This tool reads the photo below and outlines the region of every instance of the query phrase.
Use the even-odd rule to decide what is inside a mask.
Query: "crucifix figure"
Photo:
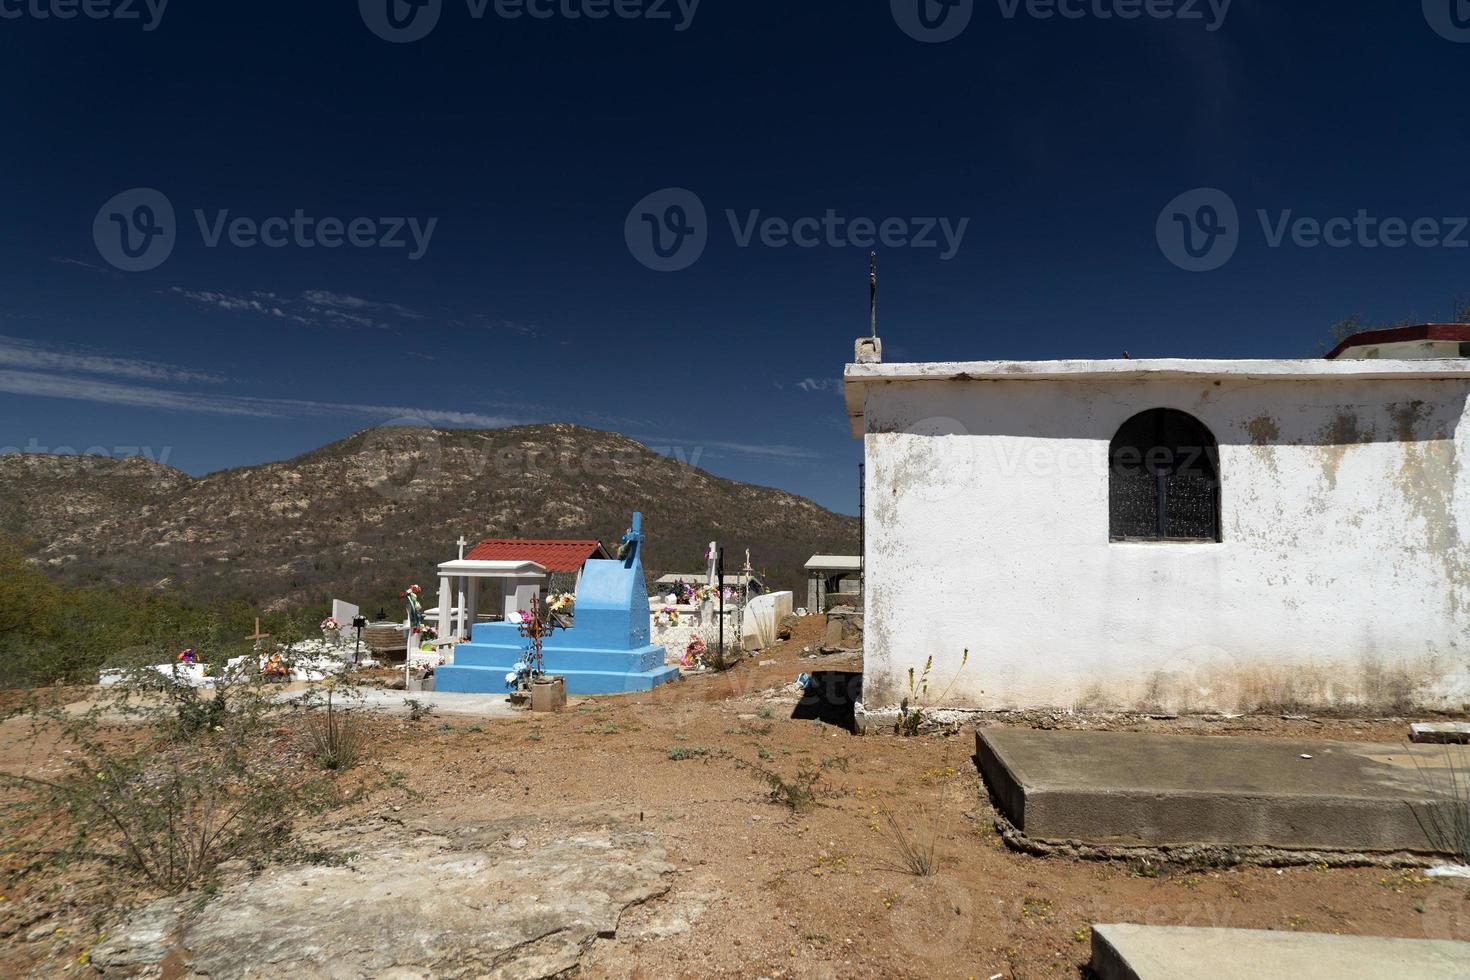
[[[634,512],[632,518],[632,524],[623,537],[618,552],[618,558],[630,568],[639,557],[639,549],[644,537],[641,527],[641,512]]]

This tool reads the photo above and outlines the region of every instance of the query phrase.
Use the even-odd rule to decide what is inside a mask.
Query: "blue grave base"
[[[640,556],[641,515],[634,514],[631,556],[623,560],[591,560],[585,564],[575,606],[575,625],[571,629],[558,631],[543,641],[543,665],[547,674],[565,677],[568,695],[618,694],[645,691],[680,678],[679,668],[665,665],[665,648],[649,642],[649,608]],[[456,646],[453,663],[435,670],[435,691],[455,693],[502,693],[508,690],[506,677],[527,654],[528,640],[520,635],[514,623],[475,624],[471,641]]]
[[[615,650],[577,644],[580,624],[543,641],[543,667],[548,674],[565,677],[568,695],[618,694],[645,691],[680,678],[678,667],[664,667],[665,648],[652,644],[630,650]],[[435,691],[456,693],[505,693],[508,689],[506,678],[526,654],[526,641],[511,623],[476,624],[472,641],[455,647],[454,664],[440,667],[435,672]]]

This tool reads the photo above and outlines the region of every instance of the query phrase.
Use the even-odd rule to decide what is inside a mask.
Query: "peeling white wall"
[[[1470,383],[1462,380],[1375,380],[1247,381],[1224,376],[1219,381],[1113,380],[924,381],[869,384],[866,399],[866,704],[870,709],[896,705],[908,692],[907,672],[933,657],[929,701],[985,709],[1036,707],[1197,711],[1470,704],[1470,477],[1462,473],[1470,427],[1462,425]],[[1117,427],[1137,412],[1160,407],[1187,411],[1209,426],[1220,444],[1223,544],[1113,543],[1109,540],[1108,447]]]

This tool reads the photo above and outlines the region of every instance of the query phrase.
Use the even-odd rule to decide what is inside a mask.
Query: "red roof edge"
[[[541,565],[550,573],[579,571],[587,560],[597,557],[612,558],[598,539],[552,540],[485,539],[466,554],[466,559],[498,561],[531,561]]]
[[[1453,323],[1449,324],[1425,324],[1366,331],[1357,333],[1345,339],[1326,355],[1326,359],[1336,359],[1349,348],[1377,344],[1422,341],[1435,341],[1470,342],[1470,324]]]

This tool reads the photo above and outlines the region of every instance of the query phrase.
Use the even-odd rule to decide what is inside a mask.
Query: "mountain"
[[[432,594],[434,565],[454,557],[457,538],[520,537],[599,538],[614,548],[635,509],[644,513],[644,565],[650,576],[701,569],[708,540],[726,546],[727,569],[739,568],[746,548],[772,588],[795,588],[804,602],[804,562],[814,553],[856,553],[859,522],[786,492],[723,479],[656,453],[628,437],[564,423],[490,430],[390,428],[367,430],[288,461],[223,471],[198,478],[143,459],[23,455],[0,456],[0,532],[21,540],[31,558],[64,581],[84,585],[144,584],[203,598],[240,597],[274,608],[337,597],[371,608],[394,601],[404,585],[420,581]]]

